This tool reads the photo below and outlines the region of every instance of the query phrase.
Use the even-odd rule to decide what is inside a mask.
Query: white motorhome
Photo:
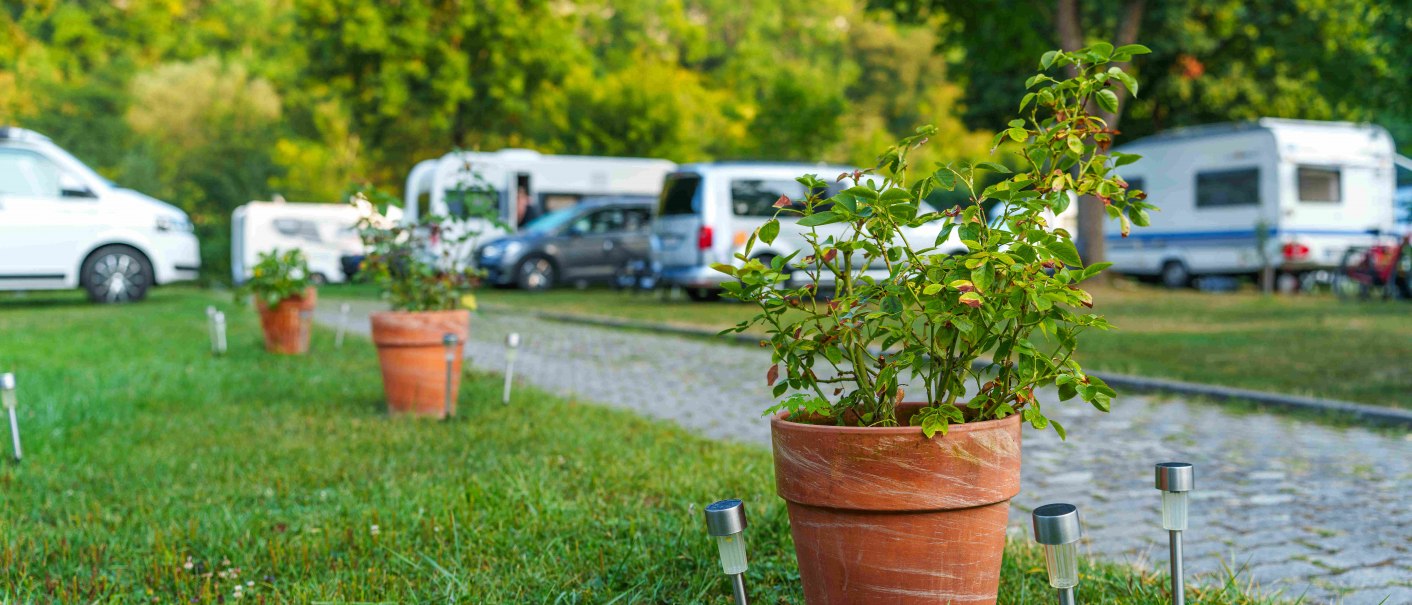
[[[245,282],[260,253],[298,249],[305,253],[313,280],[317,283],[340,283],[346,279],[341,262],[341,257],[362,255],[363,247],[354,228],[358,220],[372,208],[360,209],[348,204],[310,203],[290,203],[278,200],[273,202],[251,202],[236,208],[232,215],[232,276],[236,284]],[[396,221],[403,214],[399,208],[389,207],[386,216]]]
[[[467,243],[459,258],[468,258],[477,246],[514,231],[533,218],[574,205],[586,197],[640,198],[653,201],[659,196],[664,178],[677,167],[673,162],[661,159],[548,155],[525,149],[507,149],[494,152],[456,152],[418,163],[408,176],[405,189],[404,222],[417,222],[423,207],[431,214],[459,219],[462,229],[480,233],[478,237]],[[482,220],[467,220],[476,204],[492,211],[509,229],[501,229]]]
[[[1209,274],[1254,274],[1268,262],[1285,275],[1297,276],[1308,271],[1336,267],[1349,247],[1368,245],[1374,231],[1387,231],[1393,225],[1394,147],[1387,130],[1373,125],[1264,118],[1250,123],[1220,124],[1174,130],[1126,144],[1116,151],[1143,155],[1142,160],[1116,170],[1134,188],[1144,190],[1161,211],[1152,213],[1152,227],[1135,229],[1124,239],[1115,220],[1106,227],[1107,256],[1118,272],[1157,277],[1171,288],[1187,285],[1193,276]]]

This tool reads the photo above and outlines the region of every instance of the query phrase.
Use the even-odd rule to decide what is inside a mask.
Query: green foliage
[[[237,301],[243,300],[245,295],[252,294],[267,306],[272,308],[286,300],[304,295],[307,289],[313,286],[307,260],[301,250],[294,249],[286,251],[275,250],[260,253],[256,264],[252,267],[250,276],[237,291]]]
[[[359,272],[377,283],[395,311],[436,311],[462,308],[464,297],[481,282],[484,271],[465,265],[460,252],[480,235],[484,225],[500,225],[493,209],[469,204],[470,220],[458,220],[440,216],[427,216],[419,224],[407,224],[392,220],[374,208],[374,203],[383,208],[396,197],[371,187],[356,191],[350,201],[362,213],[355,227],[367,251]]]
[[[1083,331],[1110,327],[1102,317],[1082,312],[1094,301],[1079,285],[1108,267],[1107,263],[1083,267],[1070,233],[1049,223],[1079,195],[1092,195],[1102,200],[1127,235],[1129,216],[1142,216],[1153,207],[1110,170],[1120,158],[1106,154],[1113,132],[1086,108],[1118,83],[1137,89],[1130,76],[1111,63],[1149,52],[1145,47],[1099,44],[1072,52],[1045,52],[1039,73],[1028,80],[1019,118],[994,137],[996,147],[1008,139],[1020,145],[1016,170],[991,162],[946,164],[912,179],[911,153],[936,133],[925,126],[878,158],[879,181],[864,181],[862,173],[839,175],[838,180],[851,179],[853,186],[824,200],[828,183],[811,174],[797,180],[813,193],[799,204],[780,203],[777,215],[796,215],[810,250],[804,257],[777,258],[768,266],[750,256],[755,240],[770,244],[779,232],[777,217],[757,230],[734,266],[718,265],[717,269],[739,280],[723,284],[729,296],[759,304],[760,313],[732,330],[743,332],[758,324],[767,330],[774,361],[766,376],[777,397],[796,391],[771,411],[787,408],[803,418],[821,416],[841,424],[890,427],[899,423],[895,407],[910,394],[928,405],[910,420],[929,436],[945,433],[950,424],[1020,415],[1038,430],[1052,426],[1063,436],[1064,428],[1044,415],[1034,389],[1057,385],[1061,401],[1076,397],[1105,412],[1115,392],[1101,380],[1085,373],[1073,356]],[[922,201],[937,188],[964,190],[970,204],[943,212],[928,212]],[[936,241],[909,241],[910,229],[931,223],[943,226]],[[954,232],[969,251],[949,256],[936,248]],[[990,186],[977,185],[982,170],[1008,175]],[[1057,80],[1047,72],[1071,67],[1076,76]],[[807,277],[804,286],[790,287],[791,275]],[[974,363],[988,353],[992,359],[981,370]],[[830,287],[835,291],[825,299],[820,290]]]

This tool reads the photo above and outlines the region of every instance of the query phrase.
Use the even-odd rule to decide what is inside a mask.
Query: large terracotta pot
[[[452,360],[451,411],[454,415],[462,368],[462,351],[469,334],[469,310],[415,312],[380,312],[371,314],[372,338],[378,351],[389,412],[394,414],[409,413],[426,416],[446,417],[446,349],[444,338],[447,333],[456,335],[458,343]]]
[[[920,404],[902,404],[898,410],[901,427],[877,428],[827,426],[790,422],[782,414],[771,421],[777,492],[786,501],[806,603],[813,605],[840,604],[995,604],[1005,541],[1009,501],[1020,489],[1021,423],[1018,414],[999,420],[951,425],[947,435],[926,439],[919,428],[905,425]]]
[[[307,352],[309,343],[313,313],[317,299],[316,290],[312,287],[306,289],[302,295],[288,298],[271,308],[259,295],[255,297],[265,341],[265,347],[268,352],[279,354],[303,354]]]

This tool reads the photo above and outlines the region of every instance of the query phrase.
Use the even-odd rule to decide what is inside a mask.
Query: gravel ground
[[[1237,413],[1215,405],[1144,396],[1124,396],[1114,402],[1112,414],[1102,415],[1084,404],[1052,405],[1045,410],[1069,429],[1069,441],[1060,441],[1053,432],[1026,431],[1023,487],[1012,508],[1013,532],[1027,534],[1029,510],[1046,502],[1071,502],[1079,507],[1085,523],[1087,550],[1100,559],[1166,568],[1166,535],[1160,526],[1160,494],[1153,488],[1153,463],[1174,460],[1194,463],[1197,477],[1184,560],[1192,582],[1220,582],[1233,570],[1242,584],[1255,583],[1262,592],[1305,598],[1305,603],[1412,604],[1412,434],[1331,427],[1264,413]],[[760,412],[771,399],[763,377],[770,361],[767,350],[700,339],[555,322],[529,316],[497,313],[476,315],[466,353],[472,364],[485,370],[505,371],[505,335],[519,332],[522,343],[515,370],[517,382],[675,422],[706,437],[769,445],[769,429]],[[349,330],[367,333],[366,315],[377,303],[353,303]],[[321,323],[338,325],[337,304],[323,304],[318,312]]]

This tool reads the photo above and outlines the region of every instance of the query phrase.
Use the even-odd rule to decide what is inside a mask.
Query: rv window
[[[1196,207],[1203,208],[1250,206],[1260,206],[1259,179],[1259,168],[1242,169],[1205,172],[1196,174]]]
[[[663,190],[660,206],[660,215],[680,215],[695,214],[700,211],[700,192],[701,176],[695,175],[682,174],[670,176]]]
[[[1326,203],[1341,203],[1341,185],[1340,170],[1336,168],[1327,168],[1303,166],[1299,166],[1297,171],[1299,202]]]
[[[287,237],[301,239],[312,242],[322,242],[316,223],[303,219],[277,218],[273,221],[274,228],[281,234]]]

